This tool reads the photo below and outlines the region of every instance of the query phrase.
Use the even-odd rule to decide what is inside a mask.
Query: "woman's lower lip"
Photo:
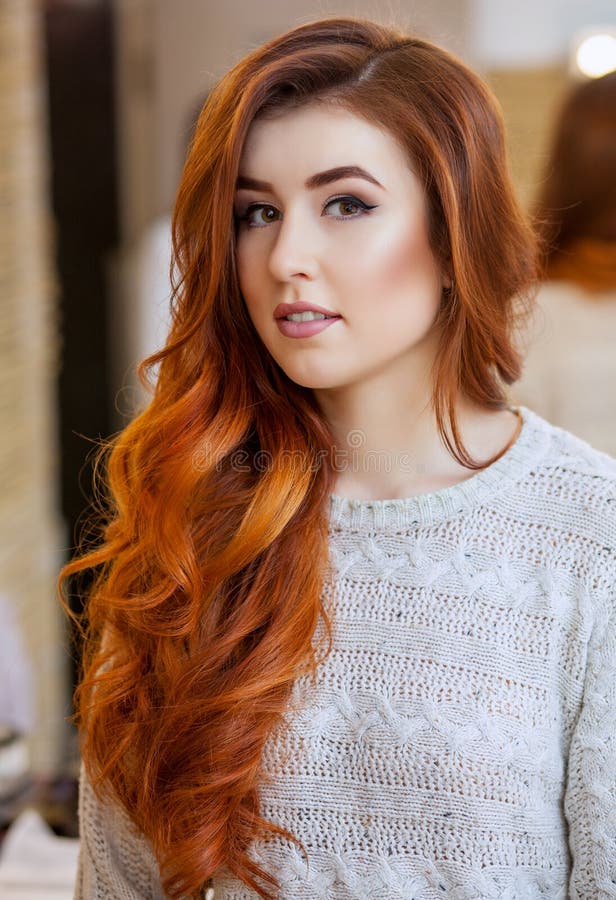
[[[317,319],[309,321],[298,322],[288,320],[284,318],[277,318],[276,322],[280,330],[285,336],[293,338],[304,338],[312,336],[322,331],[343,317],[337,316],[324,319]]]

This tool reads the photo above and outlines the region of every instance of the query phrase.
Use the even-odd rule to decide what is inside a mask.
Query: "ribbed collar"
[[[433,524],[465,513],[518,482],[545,457],[551,442],[551,426],[541,417],[525,406],[518,406],[523,420],[519,435],[512,445],[501,457],[488,467],[477,472],[469,478],[454,485],[437,491],[398,499],[380,499],[374,500],[345,498],[334,493],[330,495],[330,526],[359,531],[369,531],[400,528]]]

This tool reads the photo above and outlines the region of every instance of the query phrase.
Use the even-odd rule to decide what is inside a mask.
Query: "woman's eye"
[[[355,198],[349,197],[336,198],[328,202],[325,208],[334,207],[338,207],[340,211],[336,218],[353,218],[361,215],[363,211],[367,211],[370,207]]]
[[[236,217],[238,222],[245,223],[250,227],[262,227],[275,221],[278,214],[278,212],[274,207],[263,204],[253,204],[247,208],[245,213]]]
[[[280,213],[275,207],[265,204],[251,204],[242,215],[236,214],[236,221],[240,224],[244,224],[250,228],[261,228],[278,220]],[[346,196],[332,199],[325,204],[324,211],[331,207],[336,211],[332,217],[340,220],[345,219],[357,218],[369,212],[373,207],[354,197]]]

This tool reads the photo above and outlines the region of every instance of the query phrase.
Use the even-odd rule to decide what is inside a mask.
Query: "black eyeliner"
[[[331,198],[326,201],[323,207],[323,211],[332,203],[344,201],[349,201],[364,211],[368,211],[377,208],[378,204],[371,205],[366,203],[353,195],[339,195]],[[234,213],[234,220],[237,222],[243,222],[248,221],[250,213],[255,209],[271,208],[276,209],[272,204],[262,203],[253,203],[248,206],[242,215]],[[356,214],[347,216],[334,216],[337,220],[357,218]]]

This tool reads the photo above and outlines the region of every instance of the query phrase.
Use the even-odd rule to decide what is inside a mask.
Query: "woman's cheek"
[[[343,261],[347,264],[352,261],[355,268],[360,267],[364,270],[373,265],[374,258],[380,256],[383,242],[381,233],[377,229],[367,227],[367,223],[359,221],[358,222],[336,223],[338,227],[328,246],[327,242],[323,249],[330,262]]]
[[[237,270],[239,286],[246,306],[252,318],[252,314],[257,308],[259,296],[263,293],[263,288],[261,287],[262,275],[256,261],[251,259],[250,255],[245,252],[238,256],[238,261]]]

